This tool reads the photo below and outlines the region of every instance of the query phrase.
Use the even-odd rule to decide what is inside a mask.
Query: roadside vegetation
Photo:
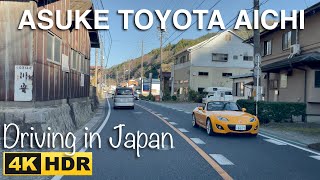
[[[305,121],[306,109],[306,104],[302,103],[284,102],[271,102],[261,101],[259,102],[258,103],[258,113],[259,111],[258,117],[261,123],[278,122],[294,122],[294,118],[300,117],[301,121]],[[252,100],[238,100],[237,103],[240,107],[245,108],[246,108],[247,112],[251,114],[256,114],[256,102]]]

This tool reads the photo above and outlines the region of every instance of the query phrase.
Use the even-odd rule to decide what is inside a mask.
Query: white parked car
[[[206,88],[204,92],[207,93],[206,97],[202,99],[202,103],[205,103],[213,101],[227,101],[229,102],[234,100],[232,93],[232,89],[231,88],[217,87],[208,87],[210,88]]]

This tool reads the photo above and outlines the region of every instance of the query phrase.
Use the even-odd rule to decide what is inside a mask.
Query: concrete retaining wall
[[[44,131],[49,131],[46,129],[50,126],[52,130],[49,132],[55,132],[64,133],[73,132],[80,128],[90,120],[93,113],[90,99],[83,99],[79,101],[74,100],[68,104],[67,103],[63,103],[59,105],[49,107],[37,108],[4,108],[0,109],[0,137],[3,137],[3,128],[4,124],[14,123],[18,125],[21,132],[30,132],[30,127],[34,127],[36,132],[42,133]]]

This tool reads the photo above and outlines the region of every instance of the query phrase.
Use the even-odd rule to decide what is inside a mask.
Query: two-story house
[[[262,77],[263,92],[265,100],[270,101],[299,102],[303,102],[307,104],[307,121],[320,121],[320,33],[319,29],[320,25],[320,2],[305,10],[305,30],[291,30],[291,24],[287,24],[287,28],[282,31],[279,27],[274,30],[261,32],[262,54],[262,70],[264,74]]]
[[[233,82],[230,78],[232,76],[241,74],[250,73],[253,67],[253,46],[249,44],[243,43],[243,39],[233,32],[228,30],[183,51],[179,53],[175,56],[174,73],[174,87],[175,93],[185,95],[188,93],[189,88],[198,92],[202,92],[206,87],[228,87],[232,88]]]

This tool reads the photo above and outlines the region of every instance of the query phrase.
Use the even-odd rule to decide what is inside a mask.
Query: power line
[[[179,31],[177,30],[175,30],[164,42],[164,44],[177,32]],[[201,5],[207,0],[203,0],[196,8],[197,10],[200,6],[201,8]],[[194,3],[192,7],[196,4]],[[192,26],[191,24],[190,28]],[[222,0],[220,0],[220,1],[221,1]],[[197,21],[196,20],[196,22],[197,22]]]
[[[174,41],[180,37],[182,35],[189,29],[190,29],[190,27],[191,27],[198,22],[198,18],[196,21],[191,24],[191,26],[186,30],[182,32],[176,37],[168,43],[166,44],[168,44]],[[221,2],[223,0],[219,0],[208,10],[210,11],[211,10]]]

